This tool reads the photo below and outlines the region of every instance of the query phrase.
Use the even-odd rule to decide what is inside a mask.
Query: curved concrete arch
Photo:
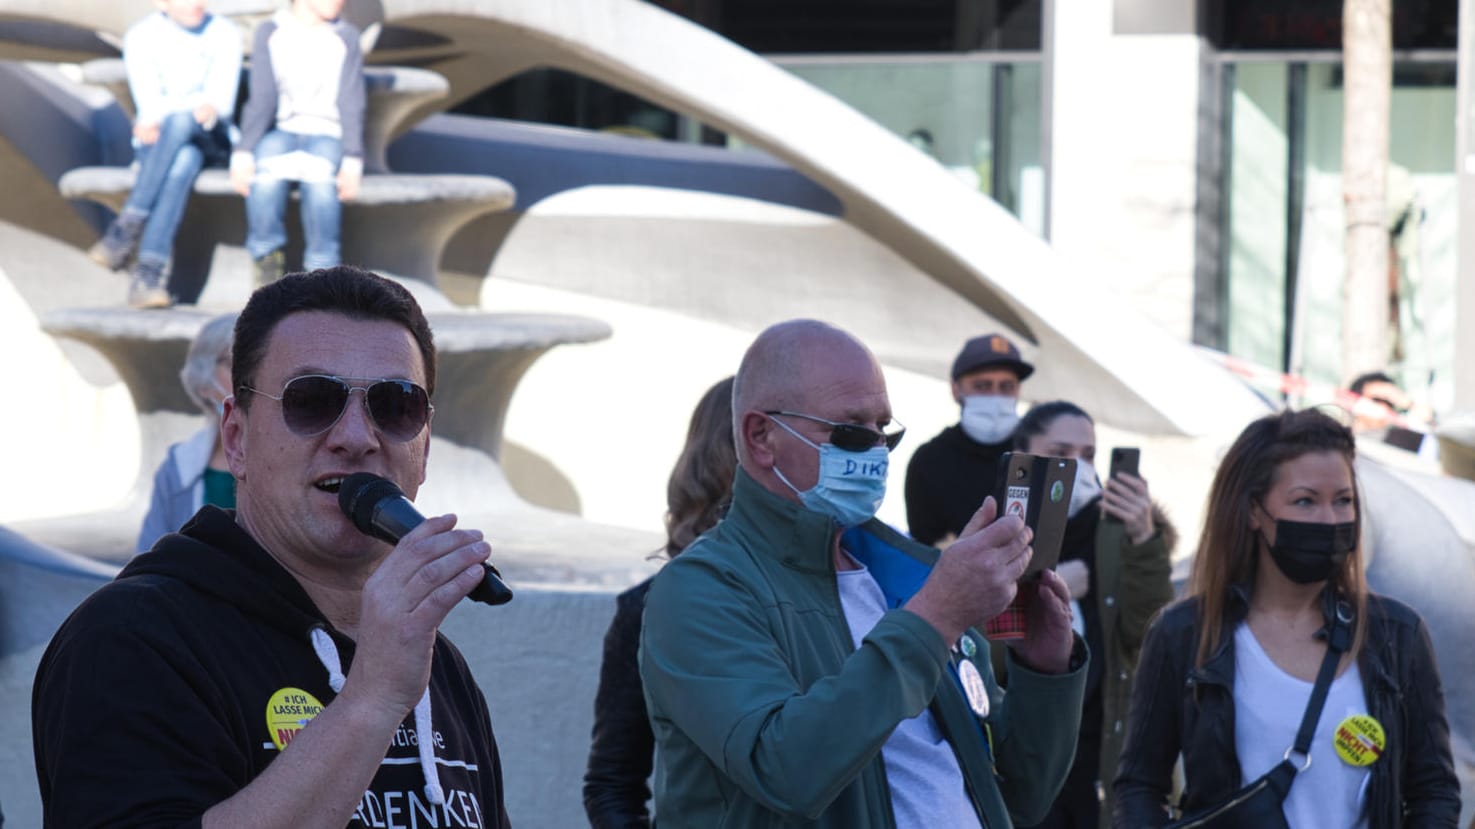
[[[835,194],[844,206],[844,218],[1042,349],[1049,357],[1032,384],[1037,395],[1071,397],[1129,428],[1199,434],[1233,429],[1264,408],[1240,383],[1211,368],[1176,339],[1140,321],[1138,315],[1087,279],[1068,272],[1052,251],[991,200],[958,184],[948,173],[861,114],[736,45],[681,18],[635,0],[591,0],[581,3],[532,4],[490,0],[474,3],[439,0],[385,0],[385,21],[449,37],[468,55],[486,54],[511,41],[520,45],[493,58],[499,70],[545,64],[578,72],[695,116],[779,157]],[[459,72],[437,65],[451,80],[455,99]]]
[[[1031,385],[1039,397],[1069,397],[1123,427],[1149,432],[1209,434],[1231,431],[1266,408],[1251,391],[1069,266],[993,201],[959,184],[946,171],[855,110],[714,33],[640,0],[585,0],[534,4],[517,0],[350,0],[349,16],[361,23],[378,22],[428,35],[402,50],[387,47],[374,57],[429,66],[449,78],[452,101],[474,89],[532,66],[551,66],[583,74],[696,117],[778,157],[831,191],[844,204],[844,218],[1048,354]],[[87,19],[103,31],[119,32],[148,8],[148,0],[102,3],[79,0],[12,0],[5,15],[55,21]]]

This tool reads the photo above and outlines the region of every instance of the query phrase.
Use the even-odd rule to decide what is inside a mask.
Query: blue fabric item
[[[218,437],[218,429],[213,423],[196,432],[187,439],[171,445],[165,457],[154,474],[150,506],[144,518],[136,544],[136,552],[146,552],[164,535],[179,530],[201,507],[204,497],[203,477]]]
[[[782,421],[770,416],[770,420],[819,453],[818,477],[813,487],[802,491],[792,484],[776,465],[773,469],[779,480],[797,495],[804,507],[814,512],[830,516],[841,529],[859,526],[872,519],[884,499],[889,458],[889,449],[876,445],[863,452],[844,450],[831,443],[816,444]]]
[[[870,571],[872,576],[881,588],[890,608],[900,607],[920,589],[930,573],[930,565],[908,555],[862,527],[858,527],[847,531],[841,536],[841,546]]]
[[[336,181],[300,182],[301,214],[306,245],[303,264],[307,271],[341,264],[341,210]],[[287,237],[284,221],[288,195],[292,182],[278,178],[268,178],[258,175],[253,182],[246,200],[248,223],[247,250],[255,260],[285,247]],[[339,139],[327,136],[298,134],[273,129],[260,141],[255,152],[258,160],[300,151],[327,160],[334,171],[338,169],[344,155],[343,144]]]
[[[162,266],[170,260],[175,236],[198,173],[206,163],[222,163],[228,156],[230,145],[224,121],[218,121],[212,130],[204,130],[189,112],[177,112],[166,116],[160,124],[158,140],[151,144],[140,144],[135,151],[138,168],[133,187],[124,206],[124,211],[148,215],[138,249],[139,258]]]

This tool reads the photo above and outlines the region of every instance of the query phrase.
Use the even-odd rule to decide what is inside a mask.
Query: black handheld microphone
[[[339,506],[361,533],[395,544],[406,534],[426,519],[394,482],[370,473],[356,473],[349,476],[341,483],[339,491]],[[482,562],[485,572],[483,581],[468,595],[470,599],[490,605],[500,605],[511,601],[513,593],[502,580],[498,571],[490,563]]]

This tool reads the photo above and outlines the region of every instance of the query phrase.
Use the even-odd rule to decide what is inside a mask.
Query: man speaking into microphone
[[[457,528],[455,515],[429,517],[407,529],[396,544],[361,531],[339,506],[340,488],[349,476],[364,472],[396,483],[412,501],[426,476],[436,352],[425,316],[405,288],[360,269],[340,267],[287,277],[255,292],[238,320],[232,373],[234,397],[226,401],[221,438],[237,488],[235,513],[205,506],[179,533],[167,536],[79,607],[55,635],[37,671],[32,710],[37,772],[48,826],[340,827],[507,826],[499,758],[486,703],[460,654],[437,630],[453,606],[485,582],[490,548],[478,530]]]

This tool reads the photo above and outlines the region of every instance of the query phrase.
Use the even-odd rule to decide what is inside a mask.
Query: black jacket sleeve
[[[1459,784],[1454,772],[1448,724],[1445,714],[1444,693],[1427,628],[1420,619],[1415,627],[1414,640],[1407,649],[1408,673],[1402,686],[1408,701],[1405,709],[1409,716],[1405,726],[1407,745],[1403,755],[1402,783],[1405,826],[1414,829],[1421,827],[1447,827],[1457,821],[1460,809]]]
[[[615,616],[605,637],[603,659],[595,704],[592,741],[583,791],[584,806],[591,826],[597,829],[646,829],[650,824],[647,804],[651,795],[647,782],[652,770],[654,740],[647,716],[637,658],[645,596],[651,584],[648,580],[618,596]]]
[[[1169,821],[1168,802],[1172,789],[1173,769],[1180,751],[1181,731],[1178,690],[1184,681],[1183,664],[1174,652],[1178,643],[1164,631],[1163,616],[1159,615],[1146,634],[1130,703],[1125,741],[1113,787],[1116,799],[1111,825],[1117,829],[1140,829],[1163,826]]]

